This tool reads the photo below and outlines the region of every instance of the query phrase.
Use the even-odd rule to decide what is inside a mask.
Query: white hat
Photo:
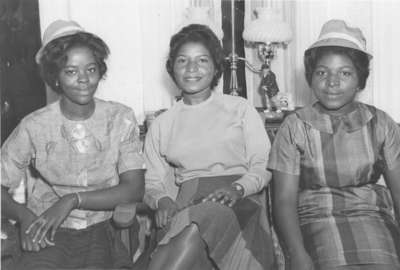
[[[49,25],[44,32],[43,36],[42,45],[41,47],[36,54],[35,59],[37,64],[38,63],[39,65],[43,52],[43,51],[47,44],[56,39],[62,37],[75,34],[79,32],[85,32],[85,31],[79,24],[74,21],[58,20],[56,20]]]

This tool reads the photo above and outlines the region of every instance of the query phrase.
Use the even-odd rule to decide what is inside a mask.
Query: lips
[[[189,77],[185,77],[184,79],[185,81],[194,82],[198,81],[202,78],[199,76],[193,76]]]

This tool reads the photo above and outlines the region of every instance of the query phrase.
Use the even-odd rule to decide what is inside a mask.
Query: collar
[[[335,117],[321,111],[315,103],[311,106],[308,106],[300,110],[296,111],[296,115],[304,122],[314,128],[322,132],[333,134],[334,132],[332,124],[332,118],[336,118],[337,120],[341,122],[341,128],[347,132],[350,133],[360,129],[368,123],[374,116],[368,106],[362,103],[356,103],[356,108],[349,113],[341,116]]]

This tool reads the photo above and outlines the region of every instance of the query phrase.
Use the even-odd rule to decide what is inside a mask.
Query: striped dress
[[[300,177],[298,207],[299,221],[306,249],[312,258],[318,269],[348,265],[369,264],[387,264],[400,268],[400,228],[394,217],[393,203],[388,188],[377,183],[385,168],[392,169],[400,166],[400,130],[395,122],[385,113],[373,107],[357,102],[357,109],[339,118],[334,118],[318,110],[316,106],[306,107],[287,117],[275,139],[270,156],[268,168]]]

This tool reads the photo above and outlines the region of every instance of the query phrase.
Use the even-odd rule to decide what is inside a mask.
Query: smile
[[[342,93],[337,93],[325,92],[325,95],[329,97],[336,98],[334,97],[338,97],[342,95]]]
[[[190,82],[194,81],[198,81],[202,78],[199,76],[195,77],[185,77],[184,80],[186,81],[190,81]]]

